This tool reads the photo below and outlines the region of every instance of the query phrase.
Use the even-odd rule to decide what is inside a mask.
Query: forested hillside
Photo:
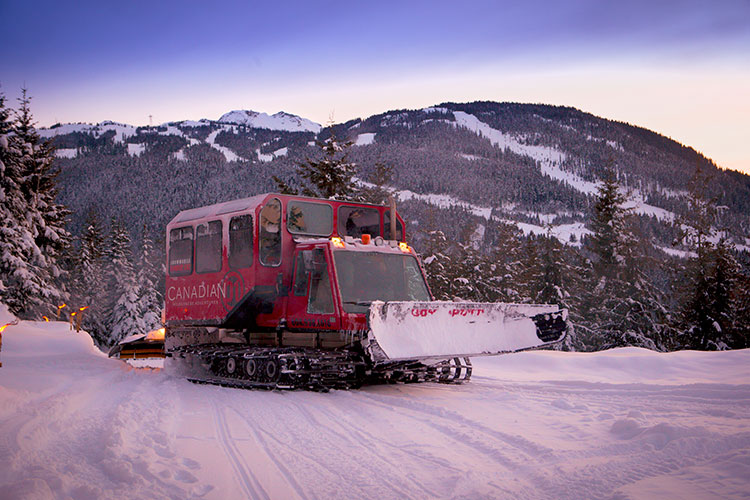
[[[425,258],[434,293],[444,299],[562,302],[570,308],[577,329],[567,347],[581,349],[619,345],[639,345],[655,349],[740,347],[747,344],[747,330],[737,325],[749,317],[748,295],[739,283],[747,284],[750,225],[750,176],[720,169],[699,153],[657,133],[627,124],[604,119],[567,107],[508,103],[478,102],[461,104],[449,103],[418,110],[398,110],[319,129],[317,124],[283,113],[272,116],[235,110],[218,121],[180,122],[141,128],[108,122],[97,125],[64,124],[40,132],[57,146],[59,200],[71,210],[71,233],[82,235],[86,213],[108,226],[110,219],[126,228],[137,247],[145,234],[159,242],[166,224],[179,210],[279,189],[273,177],[291,185],[299,184],[297,166],[323,156],[318,141],[335,138],[356,166],[358,182],[394,192],[409,226],[410,239]],[[725,293],[713,309],[691,320],[687,304],[710,288]],[[694,339],[684,332],[697,328],[701,331]],[[700,238],[689,237],[701,223]],[[732,279],[717,283],[726,270]],[[612,226],[617,234],[604,234]]]

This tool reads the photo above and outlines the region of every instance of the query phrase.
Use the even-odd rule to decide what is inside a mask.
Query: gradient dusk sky
[[[0,0],[0,88],[12,106],[24,84],[33,98],[32,109],[40,127],[59,122],[95,122],[110,120],[139,125],[187,119],[216,118],[229,110],[244,109],[273,113],[282,110],[322,123],[346,120],[400,108],[420,108],[447,101],[462,102],[481,100],[526,102],[568,105],[607,118],[649,128],[701,151],[721,166],[750,172],[750,0],[677,1],[641,0],[618,2],[603,0],[543,1],[317,1],[217,2],[124,0],[120,2]]]

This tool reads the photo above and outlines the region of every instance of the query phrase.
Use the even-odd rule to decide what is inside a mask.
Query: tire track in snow
[[[304,452],[303,448],[283,442],[274,431],[265,429],[259,421],[250,418],[240,410],[232,408],[241,418],[274,463],[280,465],[279,461],[273,456],[273,451],[267,442],[272,441],[289,453],[304,460],[312,465],[313,475],[320,475],[321,470],[328,472],[337,481],[352,484],[352,477],[359,475],[363,477],[377,477],[377,483],[388,486],[392,498],[414,498],[409,489],[388,479],[386,475],[392,471],[385,469],[372,470],[373,461],[383,459],[380,455],[373,452],[373,447],[356,440],[352,434],[337,430],[341,425],[341,419],[333,418],[329,421],[322,421],[310,412],[306,404],[298,402],[295,397],[285,401],[292,404],[297,414],[302,415],[311,428],[318,433],[325,431],[330,437],[321,438],[321,441],[328,443],[345,443],[340,450],[330,450],[326,448],[313,446],[309,448],[322,454],[317,455]],[[341,456],[355,451],[360,458],[343,463],[338,467],[326,459],[326,455]],[[350,490],[345,498],[372,495],[372,489],[365,489],[358,492]],[[300,488],[294,488],[303,498],[307,497]],[[312,434],[296,427],[305,437]],[[361,455],[364,451],[370,459],[363,459]],[[316,405],[314,409],[319,410],[326,405]],[[364,485],[360,482],[355,482],[359,487]],[[285,477],[293,477],[290,472]],[[266,440],[259,434],[266,435]],[[394,468],[399,469],[397,464]]]
[[[460,472],[448,463],[437,459],[433,457],[411,451],[402,446],[398,446],[376,436],[366,431],[364,427],[356,425],[339,416],[335,415],[332,411],[324,407],[318,407],[317,409],[328,416],[331,421],[338,422],[339,426],[349,429],[349,435],[356,436],[360,436],[357,442],[371,452],[375,452],[380,447],[385,446],[404,454],[414,459],[422,461],[425,460],[430,461],[434,466],[452,469],[454,473]],[[404,477],[411,481],[422,493],[427,494],[432,497],[439,497],[437,493],[410,475]],[[399,465],[396,460],[391,461],[387,460],[379,453],[374,453],[375,457],[379,459],[388,466],[398,469]],[[397,490],[406,497],[410,488],[406,492],[390,483]]]
[[[407,400],[393,396],[385,396],[366,391],[363,401],[381,407],[390,408],[397,407],[407,411],[429,416],[433,419],[438,416],[443,420],[449,420],[451,425],[439,424],[429,419],[421,420],[447,436],[470,445],[472,441],[466,432],[462,432],[456,424],[471,431],[476,431],[511,446],[517,451],[530,458],[537,460],[547,458],[553,454],[553,450],[535,443],[520,436],[515,436],[490,428],[479,422],[471,420],[458,413],[442,407],[434,406],[411,399]],[[478,442],[473,443],[480,448],[476,450],[499,459],[502,464],[508,466],[518,465],[507,457],[498,456],[497,450],[488,450],[485,444]]]
[[[279,471],[287,482],[301,498],[306,500],[308,498],[303,489],[289,470],[276,455],[268,444],[266,440],[261,434],[261,431],[273,439],[273,434],[262,430],[258,430],[255,426],[251,425],[242,412],[234,408],[229,409],[239,416],[242,421],[261,447],[266,455]]]
[[[233,469],[245,494],[246,498],[260,498],[269,499],[269,496],[257,479],[252,473],[251,469],[243,459],[239,451],[233,442],[225,416],[223,412],[216,402],[212,401],[214,413],[214,421],[218,436],[217,435],[220,444]]]

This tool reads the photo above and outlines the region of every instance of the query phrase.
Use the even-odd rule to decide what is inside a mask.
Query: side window
[[[328,267],[324,252],[321,250],[317,249],[312,251],[313,255],[312,262],[312,269],[310,275],[310,292],[308,302],[307,312],[311,314],[330,314],[334,312],[333,301],[330,278],[328,271]]]
[[[192,227],[175,228],[170,231],[169,270],[169,276],[185,276],[192,273],[193,261],[193,231]]]
[[[380,234],[380,216],[378,210],[374,208],[365,207],[341,206],[338,212],[338,234],[342,236],[350,236],[358,238],[363,234],[369,234],[372,236],[376,236]]]
[[[317,236],[330,236],[333,228],[333,208],[328,204],[297,201],[289,201],[287,208],[287,228],[290,233]]]
[[[277,199],[272,199],[261,209],[259,223],[260,227],[259,246],[259,255],[261,264],[265,266],[276,266],[280,265],[281,259],[281,202]]]
[[[229,231],[229,266],[232,268],[245,268],[252,266],[253,250],[253,224],[251,214],[231,217]]]
[[[221,221],[211,221],[211,222],[199,224],[196,228],[195,257],[195,267],[197,273],[204,273],[221,271],[222,265],[222,225]]]
[[[295,270],[294,287],[293,292],[295,296],[305,296],[307,293],[309,278],[309,271],[311,267],[312,251],[306,250],[298,253]]]
[[[386,239],[390,239],[391,221],[390,210],[387,210],[384,215],[384,233],[382,236]],[[399,221],[397,217],[396,236],[397,241],[403,241],[403,226],[400,220]]]

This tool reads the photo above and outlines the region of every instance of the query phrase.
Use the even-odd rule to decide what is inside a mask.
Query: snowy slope
[[[243,110],[235,110],[227,113],[221,116],[218,121],[222,123],[240,124],[255,128],[296,132],[302,132],[307,131],[317,133],[322,129],[321,125],[304,118],[291,114],[280,112],[270,115],[253,111]]]
[[[66,323],[23,323],[4,332],[0,385],[0,498],[152,499],[171,498],[472,498],[575,499],[746,498],[750,487],[750,351],[658,354],[630,347],[596,354],[541,352],[477,359],[473,381],[460,386],[429,384],[382,386],[327,393],[249,391],[193,384],[152,369],[136,369],[98,353],[86,334],[70,332]]]

